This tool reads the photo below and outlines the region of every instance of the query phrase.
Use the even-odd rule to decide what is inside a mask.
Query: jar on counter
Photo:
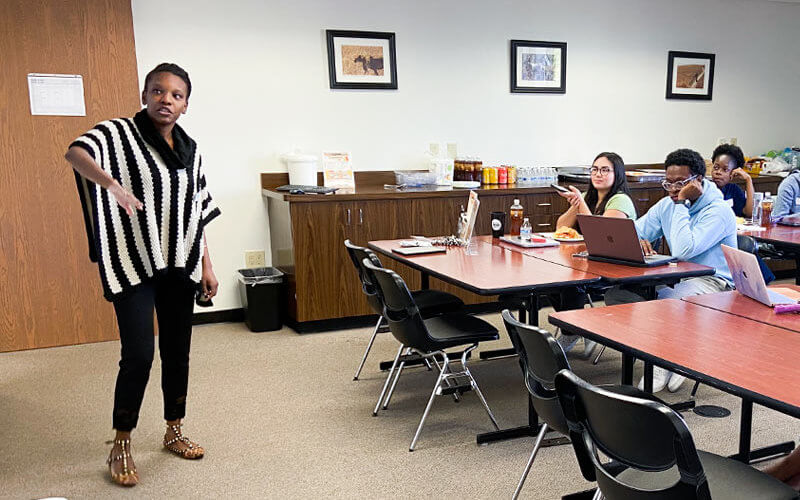
[[[482,174],[481,174],[483,166],[482,161],[479,157],[474,157],[474,165],[473,176],[471,180],[481,182],[482,178]]]

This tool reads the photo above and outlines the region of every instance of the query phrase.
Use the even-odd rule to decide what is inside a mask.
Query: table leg
[[[514,439],[521,437],[529,437],[536,436],[541,428],[538,422],[538,415],[532,403],[531,396],[528,394],[528,423],[523,426],[478,434],[476,440],[479,445],[503,440]]]
[[[750,459],[751,434],[752,430],[752,416],[753,404],[751,400],[745,399],[743,397],[741,407],[740,426],[739,451],[737,455],[737,459],[745,463],[749,463]]]
[[[622,353],[622,368],[621,373],[622,377],[621,382],[622,385],[633,385],[633,370],[635,359],[632,355],[627,353]]]
[[[644,391],[651,394],[653,393],[653,370],[654,368],[652,363],[645,361],[644,366]]]
[[[538,326],[538,314],[539,308],[538,299],[538,295],[534,294],[530,294],[528,301],[527,315],[528,317],[528,324],[535,326]],[[512,348],[505,348],[501,349],[489,350],[480,352],[479,359],[483,360],[516,355],[516,351]]]

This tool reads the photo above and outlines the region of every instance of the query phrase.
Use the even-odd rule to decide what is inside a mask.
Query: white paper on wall
[[[31,73],[27,75],[28,81],[31,112],[32,115],[75,116],[86,116],[82,75],[64,75]]]

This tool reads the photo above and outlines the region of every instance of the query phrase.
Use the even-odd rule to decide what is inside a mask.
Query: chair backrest
[[[393,335],[401,344],[423,352],[429,352],[432,348],[432,339],[429,334],[415,302],[403,279],[393,271],[375,265],[368,259],[364,259],[362,262],[368,275],[368,279],[377,286],[383,306],[383,315],[386,320]]]
[[[358,273],[359,279],[362,285],[362,290],[366,297],[369,305],[376,314],[382,314],[383,305],[380,299],[377,295],[376,285],[370,281],[368,274],[365,270],[362,263],[363,259],[369,259],[376,267],[382,267],[380,260],[373,252],[366,248],[355,245],[347,239],[343,242],[347,250],[348,254]]]
[[[515,319],[510,311],[507,309],[502,311],[502,317],[510,338],[519,358],[528,391],[531,397],[531,402],[542,420],[550,427],[563,434],[568,434],[568,427],[554,387],[554,380],[557,373],[563,369],[570,369],[566,356],[562,348],[550,333],[540,328],[522,323]]]
[[[756,254],[758,251],[758,245],[756,241],[753,237],[745,235],[741,235],[737,234],[737,245],[738,249],[746,252]]]
[[[663,499],[709,499],[710,495],[706,479],[691,435],[684,421],[674,410],[659,402],[614,393],[589,384],[569,370],[560,370],[555,379],[556,389],[570,429],[570,437],[584,477],[591,481],[596,480],[601,491],[607,498],[630,500]],[[597,449],[611,459],[644,475],[666,471],[677,466],[676,482],[659,489],[628,484],[610,472],[601,462]],[[663,478],[657,484],[664,484]]]

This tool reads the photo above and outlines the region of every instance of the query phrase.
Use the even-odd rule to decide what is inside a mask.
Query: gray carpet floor
[[[132,447],[142,481],[134,489],[123,489],[110,484],[105,463],[113,434],[110,420],[119,346],[116,342],[0,354],[0,498],[39,498],[53,496],[72,498],[244,498],[394,498],[428,496],[472,498],[509,498],[533,446],[532,437],[477,447],[475,434],[490,430],[490,422],[474,394],[468,392],[460,404],[442,396],[436,400],[415,452],[406,451],[436,376],[420,367],[404,372],[389,409],[374,418],[371,411],[385,376],[377,370],[377,361],[392,358],[397,345],[390,334],[380,334],[360,381],[350,380],[368,339],[369,328],[299,336],[289,329],[266,333],[250,333],[242,323],[196,326],[194,335],[186,434],[206,447],[208,456],[199,461],[184,461],[163,450],[159,361],[155,362]],[[502,428],[517,426],[526,422],[526,398],[516,358],[472,362],[471,368]],[[551,499],[592,486],[581,478],[570,445],[542,449],[522,493],[524,498]],[[735,398],[701,385],[698,402],[725,406],[733,412],[729,418],[713,419],[683,413],[699,448],[726,455],[737,451],[739,403]],[[770,410],[756,406],[753,425],[754,447],[796,438],[800,432],[800,422]],[[620,355],[608,349],[598,365],[576,359],[571,362],[576,373],[598,384],[618,381]],[[662,393],[669,402],[687,399],[692,384],[688,383],[677,394]],[[492,349],[509,345],[505,333],[501,340],[481,347]],[[483,317],[500,327],[498,313]],[[549,309],[540,312],[543,325]]]

